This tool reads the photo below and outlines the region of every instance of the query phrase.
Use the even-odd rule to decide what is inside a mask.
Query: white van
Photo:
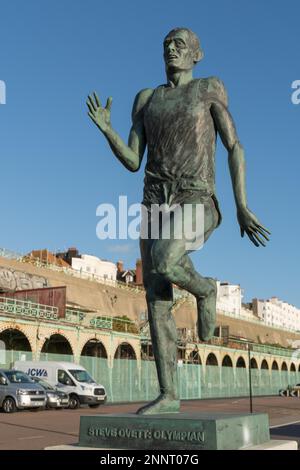
[[[14,368],[22,371],[32,377],[38,377],[43,379],[55,387],[59,388],[69,395],[70,400],[69,407],[73,409],[77,408],[82,404],[87,404],[92,408],[97,407],[101,404],[105,403],[107,397],[104,386],[96,383],[95,381],[84,368],[80,365],[68,362],[42,361],[16,361],[14,364]]]

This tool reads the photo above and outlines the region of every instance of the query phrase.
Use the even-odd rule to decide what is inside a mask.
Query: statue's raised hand
[[[112,99],[110,96],[107,100],[106,106],[102,107],[99,99],[96,93],[94,91],[94,99],[89,95],[86,103],[89,110],[88,115],[101,131],[104,133],[111,127],[110,116],[110,112],[112,103]]]
[[[237,216],[241,231],[241,235],[243,238],[245,231],[249,238],[255,246],[259,247],[259,245],[265,246],[265,240],[268,241],[270,240],[266,234],[271,234],[264,226],[262,226],[254,214],[246,207],[243,208],[239,208],[237,212]]]

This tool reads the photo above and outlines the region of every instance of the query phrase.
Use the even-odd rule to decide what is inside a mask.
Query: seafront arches
[[[107,359],[108,357],[107,351],[103,343],[99,339],[95,338],[91,338],[84,344],[80,353],[80,356],[87,356],[92,357],[103,358]]]
[[[276,360],[275,359],[272,363],[272,367],[270,368],[273,370],[277,370],[278,372],[279,368],[278,364]]]
[[[196,350],[192,350],[194,351],[191,351],[187,358],[187,363],[190,364],[197,364],[202,365],[202,362],[201,357],[199,353],[200,352]]]
[[[45,340],[42,347],[40,352],[43,354],[43,353],[52,354],[73,355],[73,349],[70,342],[66,336],[60,333],[53,333],[47,338]]]
[[[267,360],[265,359],[263,359],[261,363],[261,369],[264,370],[269,370],[269,366]]]
[[[217,366],[219,365],[216,355],[213,353],[209,353],[206,359],[206,366]]]
[[[296,367],[294,363],[292,362],[290,365],[290,371],[292,372],[296,372]]]
[[[246,364],[245,359],[241,356],[237,359],[236,364],[236,368],[246,368]]]
[[[226,355],[225,355],[222,361],[222,367],[233,367],[233,362],[230,356],[228,354]]]
[[[252,357],[250,361],[251,370],[252,369],[258,369],[258,364],[255,358]]]
[[[281,365],[281,370],[284,371],[288,371],[288,369],[287,365],[285,361],[283,361]]]
[[[113,357],[115,358],[113,359],[122,359],[137,360],[137,357],[134,349],[132,345],[126,342],[122,342],[122,343],[118,345],[116,349]]]
[[[0,339],[4,344],[6,350],[17,351],[32,352],[33,350],[30,339],[21,328],[17,327],[9,327],[3,329],[0,333]]]

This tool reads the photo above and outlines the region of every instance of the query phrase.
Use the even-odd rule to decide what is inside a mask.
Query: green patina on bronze
[[[167,83],[154,89],[144,89],[137,94],[132,109],[132,125],[127,146],[113,128],[110,120],[112,98],[108,98],[106,106],[102,107],[97,94],[88,97],[89,116],[106,138],[114,154],[127,169],[134,172],[139,169],[147,145],[148,151],[145,173],[143,203],[151,213],[151,204],[179,204],[184,212],[186,204],[204,204],[204,242],[221,222],[221,216],[215,190],[215,154],[217,133],[228,152],[228,160],[237,211],[237,217],[242,236],[246,233],[255,246],[264,246],[270,232],[262,226],[256,217],[248,208],[246,196],[244,151],[238,139],[234,123],[227,106],[227,94],[222,81],[215,77],[193,79],[193,67],[203,56],[198,37],[191,31],[184,28],[176,28],[167,35],[163,43]],[[161,394],[157,399],[138,410],[138,414],[152,414],[178,411],[180,405],[176,380],[177,349],[176,344],[176,326],[171,310],[173,303],[172,283],[185,289],[196,297],[198,310],[198,332],[200,340],[209,340],[214,333],[216,313],[216,282],[197,273],[189,257],[184,232],[181,239],[175,239],[176,220],[172,219],[171,237],[167,239],[141,239],[140,243],[151,336]],[[195,210],[191,216],[194,224]]]

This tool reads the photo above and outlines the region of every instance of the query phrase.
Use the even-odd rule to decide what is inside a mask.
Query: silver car
[[[19,409],[35,409],[37,410],[45,407],[47,398],[45,391],[42,387],[33,381],[28,375],[21,371],[13,370],[0,369],[0,408],[6,413],[12,413]]]
[[[47,399],[46,408],[65,408],[69,407],[69,395],[64,392],[54,387],[44,380],[40,378],[36,377],[31,378],[42,387],[43,387],[46,393]]]

